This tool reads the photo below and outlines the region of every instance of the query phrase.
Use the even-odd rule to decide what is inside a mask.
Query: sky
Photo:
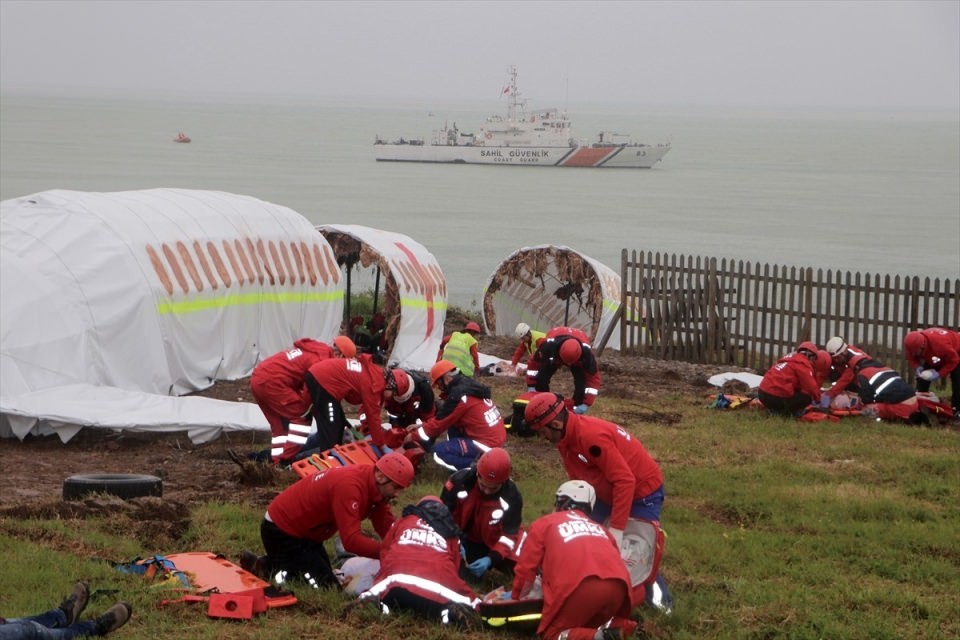
[[[502,90],[510,65],[516,65],[524,95],[559,104],[700,105],[960,109],[960,0],[803,1],[545,2],[266,1],[88,1],[0,0],[0,93],[19,92],[238,95],[332,99],[447,100],[484,101]]]

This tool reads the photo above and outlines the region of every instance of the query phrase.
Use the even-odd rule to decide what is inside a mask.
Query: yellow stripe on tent
[[[330,292],[292,292],[243,294],[177,302],[165,302],[157,304],[157,312],[161,315],[194,313],[212,309],[237,306],[254,305],[269,303],[277,304],[322,303],[334,302],[344,297],[343,291],[334,291]]]

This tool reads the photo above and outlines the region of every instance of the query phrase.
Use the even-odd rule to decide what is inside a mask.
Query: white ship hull
[[[571,123],[566,114],[555,109],[528,110],[518,91],[516,69],[511,67],[509,84],[502,90],[509,98],[507,114],[488,117],[476,134],[461,131],[454,122],[452,127],[445,126],[434,131],[429,141],[421,138],[388,141],[377,136],[374,147],[376,160],[386,162],[450,163],[519,166],[546,166],[616,168],[651,168],[670,151],[670,144],[643,144],[631,141],[623,134],[601,131],[595,143],[573,137]]]
[[[388,162],[452,163],[498,165],[624,168],[650,168],[662,159],[670,149],[669,144],[657,145],[630,145],[559,147],[529,146],[512,147],[464,146],[421,144],[380,143],[375,145],[376,161]]]

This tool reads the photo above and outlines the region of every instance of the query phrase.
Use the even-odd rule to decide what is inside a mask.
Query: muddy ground
[[[105,513],[125,514],[130,527],[147,548],[168,548],[189,526],[189,506],[212,499],[266,505],[293,477],[290,472],[278,472],[265,466],[237,462],[234,458],[268,447],[269,433],[226,433],[213,442],[194,446],[185,434],[143,434],[86,428],[64,445],[57,436],[0,441],[0,528],[4,518],[43,517],[83,517]],[[601,358],[602,397],[631,398],[631,418],[648,422],[669,423],[680,417],[659,411],[658,395],[681,393],[703,399],[711,390],[706,378],[726,368],[649,360],[606,351]],[[63,480],[71,475],[84,473],[124,473],[151,474],[162,478],[162,498],[138,498],[128,501],[107,497],[68,502],[62,499]],[[229,400],[253,402],[246,379],[219,383],[199,395]],[[526,391],[522,378],[493,376],[482,380],[494,388],[496,397],[512,397]],[[516,342],[509,337],[483,337],[480,350],[509,360]],[[451,318],[447,328],[459,328],[456,318]],[[507,416],[511,407],[500,407]]]

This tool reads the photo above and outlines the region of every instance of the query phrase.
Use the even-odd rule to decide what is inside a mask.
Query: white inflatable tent
[[[246,377],[261,358],[287,347],[304,335],[330,341],[338,332],[344,295],[332,250],[310,222],[292,209],[248,197],[219,192],[173,189],[96,193],[56,190],[0,202],[0,437],[56,432],[65,443],[83,426],[158,431],[187,430],[195,443],[213,439],[224,429],[269,429],[257,405],[178,396],[209,387],[216,381]]]
[[[490,276],[484,289],[483,304],[484,319],[488,332],[498,335],[512,335],[519,321],[526,323],[536,330],[546,332],[557,326],[570,326],[584,330],[594,344],[598,343],[615,322],[621,299],[621,279],[618,273],[596,260],[565,246],[540,245],[521,248],[502,261]],[[619,331],[613,330],[604,348],[619,350],[620,345]]]
[[[390,364],[413,370],[428,370],[434,363],[443,336],[447,305],[447,291],[446,282],[437,260],[424,246],[405,235],[358,225],[330,225],[317,226],[331,246],[338,259],[350,268],[352,262],[358,262],[363,268],[378,267],[385,280],[384,307],[382,311],[387,320],[386,337],[389,348],[387,359]]]

